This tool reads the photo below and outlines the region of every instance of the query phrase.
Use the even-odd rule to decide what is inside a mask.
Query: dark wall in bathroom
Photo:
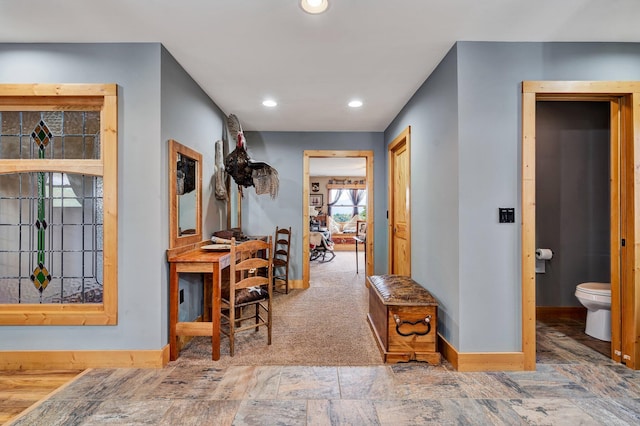
[[[536,290],[537,306],[581,306],[574,294],[576,285],[589,281],[609,282],[610,266],[609,218],[610,214],[609,187],[609,104],[605,102],[538,102],[536,116],[536,238],[538,248],[551,248],[554,253],[553,259],[546,262],[546,273],[536,273]]]

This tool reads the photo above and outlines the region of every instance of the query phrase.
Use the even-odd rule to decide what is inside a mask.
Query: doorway
[[[547,259],[536,259],[536,320],[539,327],[561,332],[572,340],[571,346],[564,348],[567,357],[590,357],[584,345],[607,357],[611,355],[611,344],[604,331],[605,320],[594,323],[586,330],[586,309],[575,295],[577,285],[585,283],[611,283],[611,259],[610,218],[611,212],[610,175],[610,103],[606,101],[536,101],[536,248],[547,250]],[[547,342],[537,341],[538,352],[548,350]]]
[[[374,195],[373,182],[373,151],[347,151],[325,150],[318,150],[316,151],[304,151],[303,160],[303,288],[308,288],[310,279],[310,226],[309,226],[311,218],[310,210],[310,199],[315,203],[317,196],[312,190],[310,182],[310,163],[311,159],[352,159],[362,158],[365,162],[365,175],[362,179],[363,183],[358,182],[358,185],[363,185],[367,189],[366,206],[366,239],[361,247],[365,252],[366,264],[358,265],[366,275],[371,275],[373,270],[374,215],[373,204]],[[327,204],[324,198],[327,194],[322,193],[323,205]]]
[[[536,370],[536,285],[535,262],[536,238],[536,106],[538,101],[597,101],[610,103],[610,225],[609,234],[610,242],[611,320],[611,358],[635,369],[639,367],[639,350],[634,343],[639,326],[635,320],[640,312],[640,304],[636,302],[636,283],[640,281],[640,259],[636,259],[636,244],[640,242],[640,220],[635,213],[635,201],[640,199],[640,186],[636,184],[640,177],[640,161],[634,141],[634,135],[640,135],[640,82],[542,82],[528,81],[522,85],[522,260],[522,347],[525,370]]]

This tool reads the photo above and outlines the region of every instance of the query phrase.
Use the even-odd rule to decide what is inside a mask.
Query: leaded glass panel
[[[18,112],[10,111],[0,111],[0,159],[31,159],[36,158],[59,159],[100,159],[99,139],[100,125],[100,114],[96,111],[45,111],[41,112],[27,111]],[[36,132],[40,123],[44,123],[51,135],[51,140],[47,142],[41,158],[38,150],[40,145],[34,142],[40,134]]]
[[[0,175],[0,304],[33,303],[101,303],[103,292],[103,186],[101,177],[61,173],[38,172]]]

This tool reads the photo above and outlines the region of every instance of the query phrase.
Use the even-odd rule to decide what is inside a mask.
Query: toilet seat
[[[600,296],[606,296],[611,297],[611,288],[610,283],[592,282],[588,282],[584,283],[578,285],[576,291],[587,294],[591,295]]]

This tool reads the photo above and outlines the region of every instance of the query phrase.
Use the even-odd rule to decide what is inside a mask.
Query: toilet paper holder
[[[536,259],[541,260],[550,260],[552,259],[554,254],[552,250],[553,249],[543,248],[537,248],[535,254],[536,252]]]
[[[536,257],[535,264],[536,262],[535,268],[535,272],[542,274],[546,273],[546,265],[547,261],[552,259],[554,252],[550,249],[546,249],[538,248],[535,252]]]

